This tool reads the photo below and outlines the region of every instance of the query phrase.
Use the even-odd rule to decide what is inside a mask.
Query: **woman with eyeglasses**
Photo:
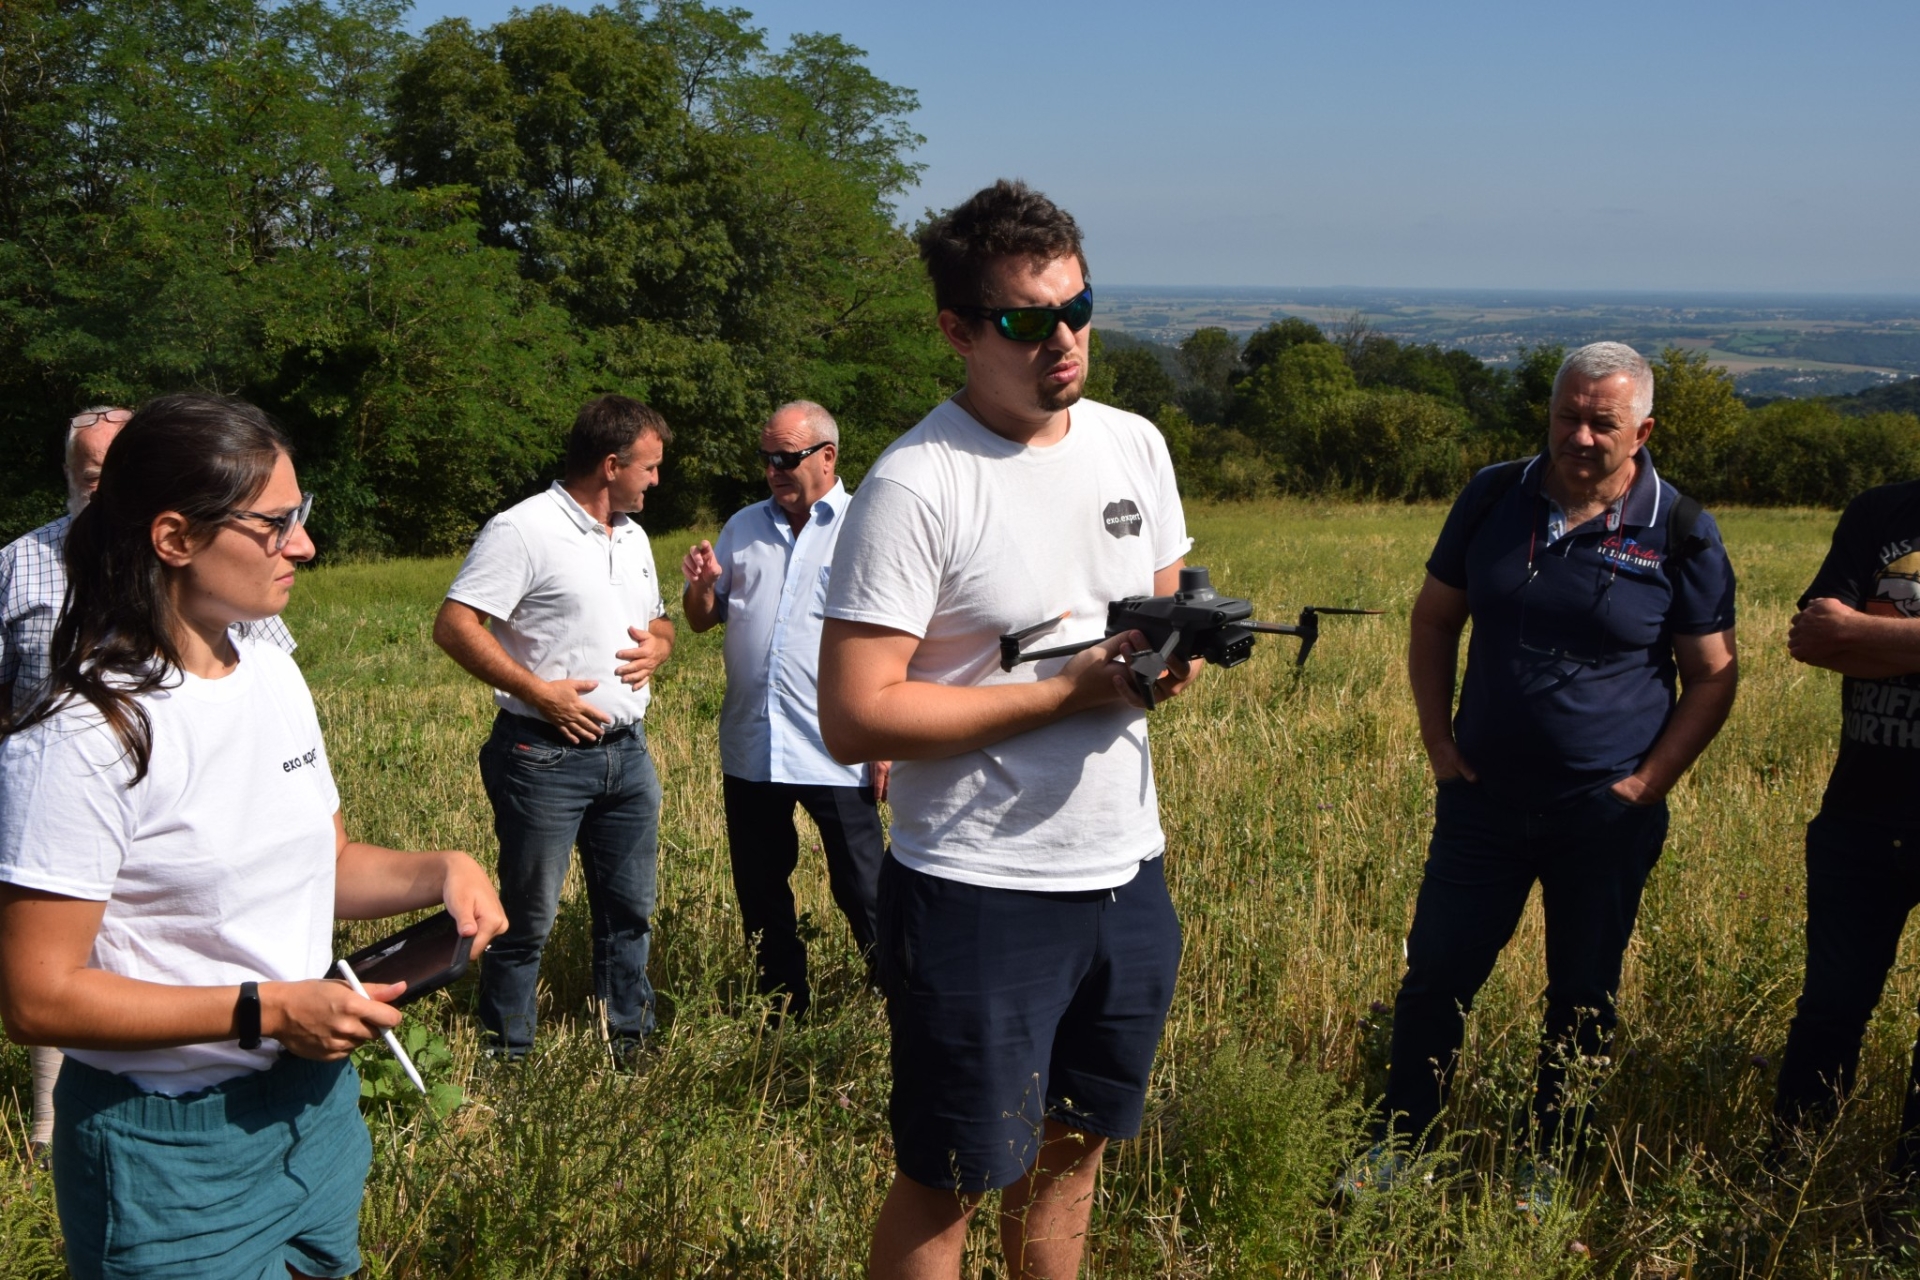
[[[314,706],[297,666],[273,644],[236,636],[233,625],[278,615],[313,545],[303,526],[313,500],[298,487],[287,438],[256,408],[230,399],[168,396],[142,406],[110,448],[92,504],[74,520],[66,550],[71,592],[54,636],[52,685],[0,743],[0,1017],[15,1042],[60,1045],[68,1054],[56,1091],[53,1181],[73,1276],[346,1276],[358,1270],[357,1215],[370,1152],[349,1051],[400,1022],[394,984],[358,996],[327,973],[335,918],[377,918],[445,903],[478,954],[506,923],[485,872],[463,852],[402,853],[347,840]]]

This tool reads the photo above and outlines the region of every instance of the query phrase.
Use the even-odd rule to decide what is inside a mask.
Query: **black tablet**
[[[467,970],[473,939],[459,936],[457,923],[449,913],[443,910],[345,958],[364,986],[405,981],[408,986],[391,1004],[402,1006],[453,983]]]

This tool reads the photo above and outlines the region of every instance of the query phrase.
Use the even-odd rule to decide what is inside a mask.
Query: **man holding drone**
[[[1001,669],[999,638],[1044,617],[1061,620],[1036,646],[1100,637],[1110,600],[1173,592],[1190,542],[1166,447],[1150,422],[1082,399],[1092,296],[1075,220],[1023,183],[1000,181],[932,222],[918,240],[934,286],[941,332],[966,364],[966,387],[886,450],[854,497],[838,547],[821,642],[821,727],[828,750],[844,763],[892,758],[893,849],[881,872],[878,967],[888,993],[894,1084],[890,1110],[898,1173],[874,1231],[872,1277],[957,1277],[968,1219],[986,1191],[1003,1187],[1000,1236],[1013,1277],[1076,1274],[1105,1141],[1136,1134],[1179,959],[1180,929],[1168,894],[1143,701],[1119,661],[1145,647],[1138,631],[1115,635],[1074,654]],[[1174,662],[1153,687],[1156,700],[1179,694],[1200,665]]]

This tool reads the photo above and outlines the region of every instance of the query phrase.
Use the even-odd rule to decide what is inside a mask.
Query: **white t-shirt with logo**
[[[826,610],[829,617],[883,626],[920,637],[907,678],[954,686],[1031,682],[1058,673],[1066,658],[1000,670],[999,636],[1067,612],[1070,616],[1025,643],[1032,650],[1103,635],[1109,601],[1152,593],[1154,573],[1182,559],[1191,544],[1164,439],[1148,420],[1085,400],[1072,407],[1068,435],[1051,447],[1027,447],[994,434],[949,400],[888,448],[859,487],[838,545]],[[983,886],[1052,891],[1116,888],[1164,848],[1143,710],[1117,704],[1079,714],[952,758],[896,762],[890,785],[893,855],[916,871]]]
[[[89,703],[75,705],[0,743],[0,882],[107,905],[88,966],[139,980],[167,985],[210,986],[323,977],[331,961],[338,800],[311,695],[291,656],[256,637],[235,640],[240,665],[217,681],[181,674],[173,687],[139,696],[153,726],[149,773],[129,789],[134,767],[119,740]],[[229,1041],[141,1051],[66,1050],[78,1061],[126,1076],[142,1089],[178,1096],[272,1065],[281,1048],[268,1038],[250,1052]]]
[[[613,655],[634,645],[628,627],[643,629],[665,613],[649,539],[631,516],[616,514],[611,534],[558,483],[493,517],[479,535],[449,589],[447,597],[493,617],[492,632],[508,656],[542,680],[589,679],[599,683],[581,698],[609,715],[616,726],[641,722],[651,699],[651,683],[629,688],[614,672],[623,663]],[[502,690],[495,690],[498,706],[533,720],[545,718],[537,708]]]

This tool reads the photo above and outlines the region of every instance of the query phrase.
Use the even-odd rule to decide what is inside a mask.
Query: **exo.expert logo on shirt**
[[[283,762],[282,767],[284,772],[290,773],[304,767],[312,766],[317,761],[318,747],[308,750],[301,755]]]
[[[1127,498],[1107,504],[1103,513],[1103,525],[1107,533],[1117,539],[1129,536],[1139,536],[1143,517],[1135,503]]]

